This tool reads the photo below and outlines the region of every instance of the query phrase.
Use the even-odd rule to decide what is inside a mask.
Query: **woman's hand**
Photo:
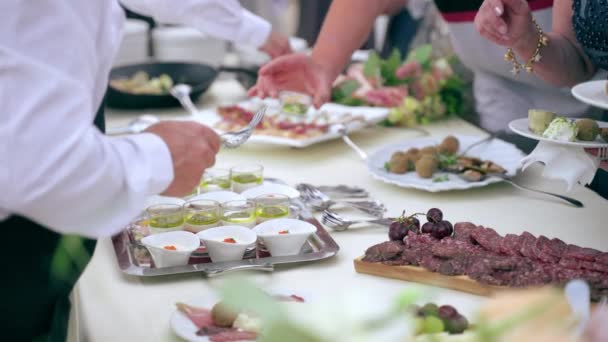
[[[279,92],[285,90],[294,91],[308,94],[313,97],[313,103],[315,107],[319,107],[330,99],[332,82],[334,78],[329,71],[319,64],[314,61],[312,57],[302,54],[292,54],[286,56],[280,57],[272,61],[260,69],[257,84],[248,91],[248,96],[258,96],[262,98],[269,97],[277,97]]]
[[[266,41],[263,45],[259,47],[259,50],[266,53],[273,59],[278,57],[284,55],[292,53],[288,38],[274,31],[272,31]]]
[[[538,33],[532,21],[531,11],[526,0],[485,0],[477,13],[475,20],[475,26],[478,32],[484,37],[498,45],[514,48],[515,52],[522,55],[526,58],[531,55],[536,47],[538,40]]]

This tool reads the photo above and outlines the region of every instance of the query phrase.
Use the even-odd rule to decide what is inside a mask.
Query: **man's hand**
[[[498,45],[508,47],[512,47],[518,54],[522,54],[526,58],[532,55],[538,40],[538,33],[532,21],[531,11],[526,0],[485,0],[477,13],[475,20],[475,26],[478,32],[484,37]]]
[[[162,195],[181,197],[190,193],[199,183],[204,170],[214,165],[215,161],[215,157],[219,150],[220,146],[220,141],[219,137],[212,129],[194,122],[170,121],[166,121],[154,125],[148,128],[145,132],[156,134],[166,143],[170,151],[174,170],[174,178],[172,182]]]
[[[333,78],[327,70],[314,61],[312,57],[301,54],[291,54],[272,61],[260,69],[257,84],[248,91],[248,96],[271,97],[277,97],[279,92],[283,90],[287,90],[301,92],[313,96],[313,100],[314,106],[318,108],[330,99]]]
[[[273,59],[280,56],[287,54],[292,53],[288,38],[274,31],[272,31],[266,41],[263,45],[259,47],[259,50],[266,53]]]

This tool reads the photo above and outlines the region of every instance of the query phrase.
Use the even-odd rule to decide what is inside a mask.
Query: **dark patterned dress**
[[[584,50],[598,68],[608,69],[608,0],[573,0],[573,26],[577,39],[582,46]]]

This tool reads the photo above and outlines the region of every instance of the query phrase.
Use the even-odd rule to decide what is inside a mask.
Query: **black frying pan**
[[[250,78],[254,80],[257,78],[257,72],[248,69],[227,67],[215,68],[205,64],[189,63],[148,63],[144,64],[137,64],[114,68],[110,73],[110,79],[123,78],[129,78],[139,71],[143,71],[147,73],[152,77],[157,77],[163,74],[169,75],[173,79],[174,84],[183,83],[192,86],[191,98],[194,102],[205,92],[216,78],[220,72],[231,72],[240,73],[239,78]],[[118,90],[109,85],[105,100],[108,107],[127,109],[162,108],[179,106],[181,104],[170,94],[151,95],[145,94],[134,94]]]

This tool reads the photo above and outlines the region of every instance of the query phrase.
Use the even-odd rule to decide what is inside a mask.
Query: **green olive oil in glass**
[[[256,203],[256,215],[258,223],[273,219],[288,217],[290,213],[289,206],[290,208],[290,200],[288,196],[280,194],[267,194],[265,195],[261,195],[255,198],[254,202]]]
[[[251,228],[256,225],[255,205],[253,202],[245,200],[237,200],[228,202],[222,204],[222,223],[225,225],[238,225],[247,227]]]
[[[149,226],[151,233],[159,233],[183,229],[184,221],[184,216],[182,206],[175,204],[158,204],[150,207],[146,210],[149,220]]]
[[[260,165],[239,165],[241,166],[236,166],[230,169],[230,177],[232,189],[235,192],[239,193],[244,191],[250,188],[255,187],[263,183],[263,167]]]
[[[206,229],[220,225],[220,213],[221,211],[219,203],[213,200],[208,200],[202,199],[200,200],[193,200],[188,202],[184,205],[185,219],[185,229],[192,232],[196,233]]]

